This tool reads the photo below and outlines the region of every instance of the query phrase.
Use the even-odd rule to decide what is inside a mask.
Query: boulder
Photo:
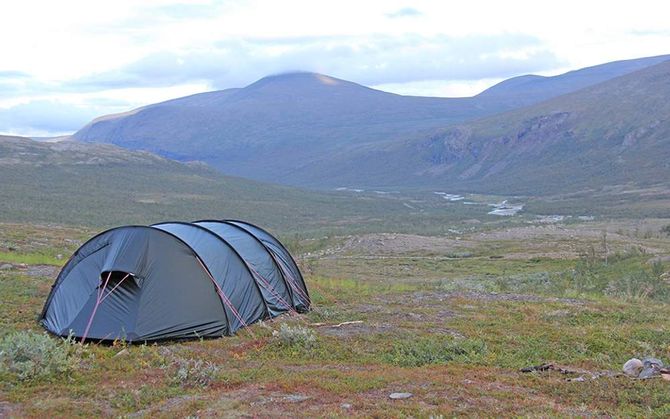
[[[643,368],[643,362],[636,358],[630,358],[623,366],[623,372],[627,375],[633,377],[638,377]]]

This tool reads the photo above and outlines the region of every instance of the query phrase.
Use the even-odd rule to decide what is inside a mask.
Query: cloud
[[[415,17],[423,15],[423,13],[416,9],[411,7],[406,7],[386,14],[386,17],[391,18],[392,18]]]
[[[30,77],[28,73],[20,71],[8,70],[4,71],[0,71],[0,82],[4,79],[22,79]]]
[[[26,90],[30,89],[32,78],[28,73],[20,71],[8,70],[0,71],[0,97],[7,97],[17,95],[22,93]]]
[[[19,101],[0,101],[0,106],[13,106],[0,111],[0,131],[71,133],[96,116],[127,109],[117,101],[131,94],[134,98],[132,107],[193,93],[187,86],[202,86],[198,91],[244,86],[268,75],[294,71],[309,71],[322,73],[370,86],[436,86],[427,82],[450,83],[454,85],[467,84],[477,80],[501,79],[521,74],[546,71],[563,65],[538,38],[519,33],[504,33],[495,35],[476,35],[457,37],[442,35],[428,36],[416,34],[403,35],[333,36],[228,39],[184,51],[163,51],[149,54],[135,61],[111,70],[63,81],[45,81],[18,71],[0,71],[0,98],[24,98]]]
[[[206,18],[210,17],[221,9],[221,2],[211,1],[210,2],[198,3],[181,2],[171,3],[155,6],[150,6],[142,11],[142,18],[146,19],[149,17],[176,20],[181,20],[191,18]]]
[[[77,128],[81,127],[95,117],[99,115],[100,109],[96,107],[78,106],[57,101],[43,100],[38,100],[4,109],[0,109],[0,132],[27,135],[49,135],[70,133]]]
[[[637,36],[645,37],[652,36],[656,36],[665,37],[670,36],[670,30],[664,30],[666,29],[659,30],[655,29],[645,30],[639,30],[635,29],[628,32],[630,35]]]
[[[197,82],[205,82],[215,88],[240,87],[267,75],[291,71],[311,71],[324,73],[368,85],[374,85],[432,80],[475,80],[485,78],[499,78],[556,68],[562,63],[538,39],[528,35],[507,33],[496,35],[482,35],[462,37],[408,35],[395,37],[383,35],[360,37],[308,37],[277,39],[244,39],[221,41],[211,47],[180,53],[166,51],[152,54],[118,69],[88,76],[71,82],[70,88],[89,90],[128,87],[155,87]]]

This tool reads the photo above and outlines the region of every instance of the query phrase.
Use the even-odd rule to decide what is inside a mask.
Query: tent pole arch
[[[293,303],[294,297],[293,292],[287,281],[287,280],[283,271],[280,267],[275,257],[272,252],[268,250],[261,240],[251,233],[245,229],[239,226],[229,222],[220,220],[202,220],[194,221],[194,224],[201,223],[201,222],[220,223],[225,224],[234,228],[245,234],[250,237],[256,242],[261,245],[270,257],[274,265],[279,273],[283,283],[286,288],[288,293],[291,300],[291,307],[295,310],[295,304]]]
[[[251,227],[256,228],[261,231],[273,238],[277,243],[282,250],[286,253],[292,262],[296,267],[298,266],[295,260],[291,254],[280,241],[273,235],[266,230],[256,225],[249,222],[240,220],[232,219],[226,219],[220,221],[227,223],[239,223],[247,225]],[[298,268],[298,273],[299,279],[305,292],[305,295],[307,299],[307,303],[311,306],[311,298],[308,291],[301,273]],[[263,244],[266,248],[267,250],[267,245]],[[272,253],[268,248],[268,250],[272,255]]]
[[[194,227],[200,230],[204,231],[208,234],[213,236],[220,241],[234,253],[249,274],[255,287],[259,294],[260,298],[263,302],[266,314],[268,318],[271,317],[269,307],[257,283],[254,275],[248,267],[246,262],[232,245],[219,235],[204,227],[195,224],[177,221],[173,221],[171,222],[164,222],[153,224],[149,228],[166,224],[176,224]],[[208,269],[210,276],[212,272]],[[165,231],[160,229],[156,228],[158,230]]]

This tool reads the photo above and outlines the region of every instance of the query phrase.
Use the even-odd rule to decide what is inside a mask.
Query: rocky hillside
[[[432,187],[450,188],[454,190],[497,193],[539,194],[565,192],[620,184],[651,185],[665,182],[670,175],[670,61],[648,68],[530,107],[443,129],[407,140],[389,142],[375,149],[360,148],[355,156],[342,156],[330,167],[319,166],[319,171],[327,174],[314,182],[320,184],[330,179],[331,184],[352,183],[358,185]],[[356,176],[348,175],[355,170]]]

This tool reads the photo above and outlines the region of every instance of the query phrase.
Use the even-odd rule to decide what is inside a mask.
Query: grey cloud
[[[10,70],[3,71],[0,71],[0,97],[10,97],[19,95],[28,90],[32,90],[32,76],[26,72]],[[35,83],[38,84],[42,83]]]
[[[411,7],[406,7],[400,9],[393,12],[388,13],[385,15],[389,18],[393,18],[412,17],[421,16],[423,13],[416,9]]]
[[[0,132],[14,132],[31,134],[37,132],[61,134],[71,132],[81,127],[95,117],[100,115],[101,109],[96,107],[82,107],[54,101],[34,101],[25,104],[21,104],[7,109],[0,109]]]
[[[475,80],[483,78],[501,78],[560,67],[561,63],[538,39],[524,34],[502,34],[494,36],[475,36],[456,38],[441,36],[428,37],[417,35],[398,37],[380,35],[368,37],[337,37],[289,38],[271,41],[248,39],[219,41],[213,49],[195,50],[181,54],[170,52],[153,54],[131,64],[113,71],[90,76],[70,83],[74,88],[83,89],[130,87],[168,86],[192,82],[206,82],[216,88],[239,87],[269,74],[300,70],[319,72],[369,85],[431,80]],[[280,46],[281,53],[271,52],[268,48]]]

